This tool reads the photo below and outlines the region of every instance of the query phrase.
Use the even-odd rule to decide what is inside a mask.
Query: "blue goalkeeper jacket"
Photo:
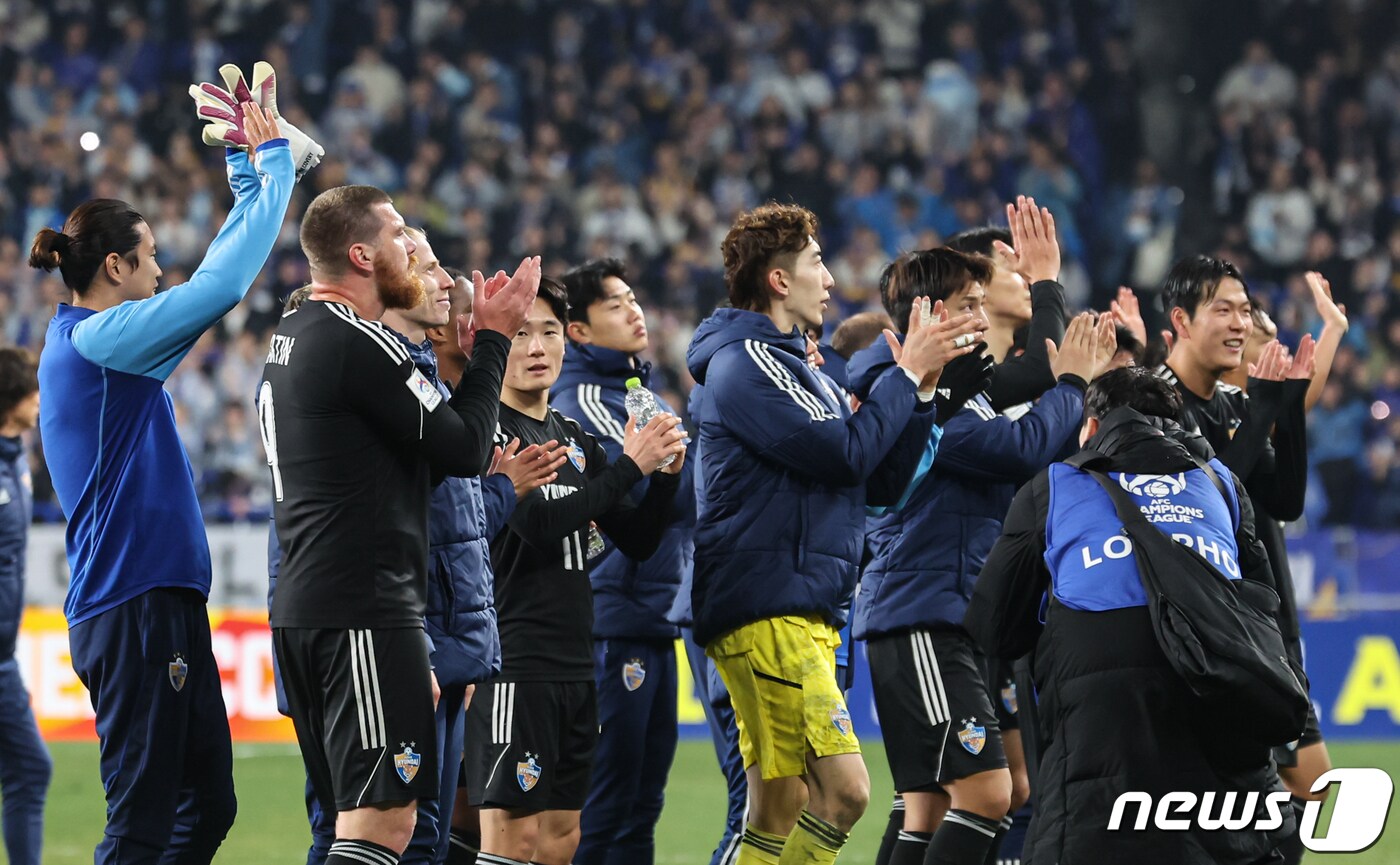
[[[705,386],[704,410],[699,421],[701,476],[692,600],[695,636],[702,645],[734,628],[769,617],[816,613],[836,628],[843,624],[861,560],[865,505],[894,503],[911,479],[934,422],[933,403],[919,403],[915,385],[902,370],[892,371],[874,386],[859,412],[853,413],[831,380],[805,363],[805,339],[797,329],[781,334],[767,316],[751,311],[719,309],[698,327],[686,358],[695,380]]]
[[[655,554],[643,561],[631,560],[606,539],[605,551],[589,564],[589,574],[594,590],[594,637],[602,638],[666,639],[678,636],[677,624],[688,623],[673,617],[672,610],[682,583],[688,583],[692,565],[695,516],[694,453],[689,453],[684,464],[672,507],[673,522],[665,531]],[[611,463],[621,455],[627,414],[624,404],[627,378],[640,377],[643,386],[650,387],[650,364],[642,363],[633,368],[630,357],[620,351],[569,343],[560,376],[551,391],[551,406],[576,421],[602,445]],[[631,495],[639,501],[646,492],[647,480],[641,481]],[[679,413],[656,394],[660,409],[673,414]]]
[[[286,139],[277,139],[260,146],[255,165],[241,152],[229,150],[227,160],[235,204],[191,280],[147,299],[125,302],[100,313],[61,303],[49,326],[38,371],[43,400],[40,423],[49,470],[67,522],[66,549],[71,575],[64,610],[70,627],[157,587],[187,587],[208,595],[211,573],[209,550],[189,460],[178,435],[172,404],[162,385],[203,333],[243,299],[266,260],[278,236],[296,177]]]

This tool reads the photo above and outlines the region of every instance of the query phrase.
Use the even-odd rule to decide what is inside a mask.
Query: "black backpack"
[[[1202,702],[1212,721],[1241,734],[1260,745],[1278,746],[1297,740],[1303,729],[1309,708],[1308,684],[1303,670],[1290,659],[1276,619],[1280,604],[1278,594],[1268,585],[1247,579],[1230,580],[1193,549],[1175,541],[1146,518],[1125,491],[1105,474],[1086,467],[1107,459],[1100,453],[1085,450],[1066,463],[1092,476],[1111,497],[1126,534],[1132,539],[1141,582],[1145,590],[1156,639],[1170,664]],[[1197,464],[1225,497],[1222,481],[1208,464],[1197,459]]]

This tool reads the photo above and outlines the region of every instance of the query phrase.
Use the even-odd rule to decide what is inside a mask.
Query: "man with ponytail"
[[[88,690],[95,711],[107,808],[106,832],[96,851],[96,865],[174,861],[203,864],[211,861],[236,816],[230,735],[206,610],[211,574],[210,554],[190,466],[163,383],[203,333],[242,300],[273,248],[296,180],[293,157],[275,114],[247,100],[216,123],[236,130],[240,145],[225,151],[234,204],[201,265],[187,283],[157,294],[156,239],[145,219],[126,202],[97,198],[74,209],[60,233],[46,228],[34,239],[30,266],[60,273],[73,298],[57,307],[39,364],[39,383],[46,396],[40,423],[53,484],[68,522],[66,545],[71,577],[65,605],[73,667]]]

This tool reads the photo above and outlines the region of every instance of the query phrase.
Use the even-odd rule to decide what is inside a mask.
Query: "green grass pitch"
[[[239,800],[239,818],[215,861],[222,865],[302,862],[308,837],[301,798],[303,774],[293,746],[273,746],[239,746],[236,750],[235,773]],[[666,807],[657,832],[657,865],[707,865],[721,828],[725,806],[723,784],[708,741],[682,741],[668,786]],[[102,832],[104,805],[98,773],[96,744],[66,743],[51,745],[55,767],[46,816],[44,862],[50,865],[85,865],[92,861],[92,851]],[[872,775],[872,808],[856,829],[840,861],[863,865],[873,862],[885,821],[891,786],[882,746],[878,741],[867,744],[867,759]],[[1331,744],[1330,749],[1335,766],[1379,766],[1400,782],[1400,743]],[[1387,830],[1374,848],[1353,856],[1310,854],[1305,861],[1320,863],[1335,859],[1339,865],[1400,865],[1400,809],[1392,809]]]

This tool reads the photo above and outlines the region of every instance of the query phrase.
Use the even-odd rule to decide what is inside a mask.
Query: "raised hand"
[[[913,303],[903,346],[889,329],[883,333],[897,364],[917,376],[920,381],[919,391],[927,392],[935,388],[942,369],[954,358],[971,353],[982,339],[987,325],[985,320],[965,313],[949,320],[941,301],[934,301],[927,325],[923,324],[929,301],[926,297],[916,297]]]
[[[1013,249],[1007,249],[1003,243],[996,248],[1015,259],[1018,270],[1030,284],[1044,280],[1057,280],[1060,272],[1061,256],[1056,234],[1053,216],[1047,208],[1038,208],[1032,198],[1018,196],[1016,203],[1007,205],[1007,216],[1012,238]]]
[[[521,440],[514,438],[503,448],[498,446],[494,449],[493,458],[487,474],[503,474],[511,480],[518,502],[530,492],[556,479],[558,469],[567,458],[568,448],[553,440],[543,445],[533,444],[518,452]]]
[[[1266,381],[1283,381],[1289,368],[1288,354],[1286,348],[1277,340],[1270,340],[1261,350],[1255,361],[1249,365],[1248,371],[1249,377]]]
[[[1052,372],[1057,379],[1065,374],[1072,374],[1089,383],[1099,371],[1099,358],[1101,351],[1098,335],[1098,329],[1094,323],[1092,314],[1086,312],[1076,316],[1070,321],[1061,345],[1057,348],[1052,340],[1046,339],[1048,355]]]
[[[271,112],[253,103],[249,102],[240,104],[244,118],[244,125],[249,153],[254,154],[259,146],[267,142],[281,137],[278,123]]]
[[[482,279],[480,274],[474,272],[473,280],[476,290],[473,309],[473,319],[478,329],[492,330],[507,336],[513,336],[525,322],[538,291],[541,275],[541,265],[539,256],[525,258],[517,268],[514,274],[502,282],[505,273],[500,272],[489,280]]]
[[[1329,282],[1319,272],[1306,272],[1305,279],[1313,297],[1316,310],[1323,322],[1324,328],[1337,328],[1344,333],[1350,328],[1344,305],[1340,305],[1334,302]]]
[[[1129,330],[1141,344],[1145,346],[1147,342],[1147,331],[1145,322],[1142,316],[1139,302],[1131,288],[1119,286],[1115,300],[1110,302],[1110,310],[1121,324]]]
[[[1095,360],[1096,368],[1094,374],[1095,378],[1107,371],[1118,348],[1116,326],[1118,322],[1113,314],[1109,313],[1100,316],[1095,328]]]
[[[624,454],[632,459],[646,476],[651,475],[667,457],[674,455],[678,458],[673,465],[681,462],[686,449],[684,442],[684,432],[680,427],[681,419],[673,415],[664,414],[655,416],[641,429],[636,428],[635,417],[629,417],[624,432]]]
[[[1311,334],[1304,334],[1300,341],[1297,352],[1293,357],[1284,375],[1286,379],[1307,380],[1313,378],[1316,370],[1315,358],[1316,352],[1316,342]]]

